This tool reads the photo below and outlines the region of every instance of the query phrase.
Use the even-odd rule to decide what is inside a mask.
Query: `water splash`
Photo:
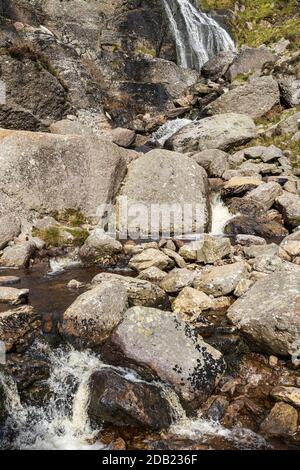
[[[179,130],[193,121],[189,119],[182,119],[178,118],[173,120],[168,121],[164,124],[156,131],[152,134],[151,138],[151,142],[157,143],[161,145],[163,147],[166,141],[172,136]]]
[[[224,234],[224,230],[228,222],[233,219],[237,214],[233,215],[225,204],[220,195],[217,193],[212,195],[211,200],[212,217],[212,221],[211,234],[214,235],[220,235],[220,236]]]
[[[227,51],[236,51],[235,45],[232,39],[225,29],[220,26],[213,18],[199,10],[193,0],[163,0],[164,7],[170,23],[171,30],[175,40],[177,49],[178,61],[179,65],[186,68],[193,68],[200,70],[205,63],[212,57],[220,52]]]

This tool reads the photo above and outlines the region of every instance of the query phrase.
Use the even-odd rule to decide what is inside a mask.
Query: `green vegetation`
[[[237,12],[234,19],[230,21],[235,38],[238,45],[246,44],[250,46],[256,47],[262,44],[270,44],[276,42],[282,38],[290,39],[291,43],[290,48],[295,50],[300,47],[300,14],[299,7],[296,0],[272,0],[268,1],[262,0],[239,0],[239,5],[244,7]],[[235,0],[199,0],[200,7],[206,11],[212,9],[216,10],[226,8],[233,9],[235,5]]]
[[[289,151],[289,158],[293,167],[298,172],[300,169],[300,141],[291,141],[292,135],[283,135],[268,137],[263,135],[250,142],[249,146],[254,146],[258,145],[267,146],[274,145],[280,148],[284,151]]]
[[[139,46],[136,50],[135,52],[138,54],[149,56],[149,57],[154,58],[156,57],[156,51],[145,46]]]
[[[87,223],[87,220],[83,213],[82,213],[80,209],[68,209],[62,212],[56,212],[52,214],[55,219],[61,223],[68,225],[72,227],[77,227]]]
[[[89,234],[87,230],[80,227],[73,228],[64,226],[53,226],[46,229],[38,230],[33,230],[33,236],[37,237],[44,241],[47,247],[72,246],[82,246],[86,240],[88,238]],[[70,239],[66,236],[68,233],[72,236]]]
[[[46,229],[40,230],[33,230],[33,236],[39,238],[44,241],[47,247],[51,246],[56,247],[64,245],[64,239],[61,234],[60,229],[59,227],[55,226]]]

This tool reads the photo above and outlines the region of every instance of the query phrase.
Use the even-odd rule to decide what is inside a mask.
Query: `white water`
[[[225,204],[220,195],[216,193],[212,196],[211,201],[212,216],[212,220],[211,235],[223,235],[225,227],[229,221],[236,217],[237,213],[236,215],[231,214],[228,208]]]
[[[169,20],[172,33],[176,43],[178,59],[179,65],[186,68],[194,68],[200,71],[202,67],[210,58],[223,51],[235,51],[235,45],[232,39],[225,29],[220,26],[213,18],[199,10],[193,0],[162,0]]]
[[[193,121],[189,119],[182,119],[178,118],[176,119],[167,121],[166,123],[159,127],[159,129],[152,134],[151,139],[152,142],[160,144],[162,146],[164,146],[165,142],[173,135],[179,130]]]

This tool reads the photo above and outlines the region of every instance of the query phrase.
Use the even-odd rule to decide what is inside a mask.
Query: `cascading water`
[[[178,61],[179,65],[186,68],[193,68],[200,70],[205,63],[212,57],[218,53],[224,51],[235,51],[235,46],[234,42],[226,30],[219,25],[213,18],[199,10],[193,0],[162,0],[170,23],[171,30],[175,40],[177,49]]]

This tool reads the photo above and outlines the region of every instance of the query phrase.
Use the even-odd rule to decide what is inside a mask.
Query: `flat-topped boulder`
[[[246,143],[257,136],[256,127],[252,118],[245,114],[228,113],[224,114],[220,114],[197,121],[195,121],[185,126],[172,136],[166,143],[166,148],[183,153],[201,151],[211,149],[229,150],[234,146]]]

